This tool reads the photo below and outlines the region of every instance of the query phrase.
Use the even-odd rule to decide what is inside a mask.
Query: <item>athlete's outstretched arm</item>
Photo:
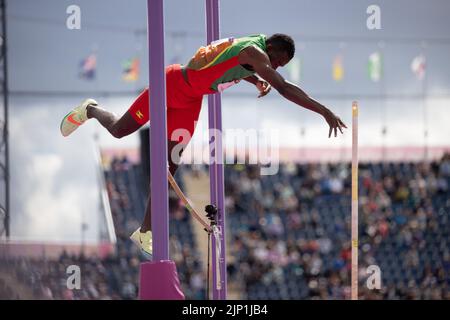
[[[254,75],[252,76],[250,76],[242,79],[244,80],[255,85],[260,93],[258,97],[258,98],[262,97],[266,95],[270,92],[271,88],[270,84],[266,81]]]
[[[248,77],[242,79],[252,84],[256,85],[259,79],[257,76],[253,75],[252,76],[248,76]]]
[[[330,126],[329,137],[330,137],[334,129],[334,135],[337,136],[337,128],[343,133],[343,128],[347,128],[343,121],[330,110],[315,100],[310,97],[296,85],[284,79],[282,75],[272,68],[269,58],[265,52],[255,47],[248,47],[239,53],[239,60],[241,64],[250,64],[258,75],[268,82],[272,86],[285,98],[299,105],[322,115]]]

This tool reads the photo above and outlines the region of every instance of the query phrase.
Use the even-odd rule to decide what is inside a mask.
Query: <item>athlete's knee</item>
[[[116,121],[108,128],[110,132],[114,137],[119,139],[123,137],[127,136],[133,133],[143,126],[143,123],[139,123],[131,116],[129,112],[126,112],[120,119]]]
[[[170,173],[174,176],[178,168],[178,164],[173,163],[169,158],[169,169]]]
[[[113,124],[109,130],[113,137],[120,139],[127,135],[127,130],[123,129],[125,128],[119,128],[121,127],[117,125],[117,121],[114,125]]]

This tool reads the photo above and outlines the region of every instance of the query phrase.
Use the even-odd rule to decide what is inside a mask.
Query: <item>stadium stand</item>
[[[258,167],[244,166],[226,167],[226,203],[231,235],[232,254],[238,257],[231,267],[231,279],[244,284],[245,299],[349,299],[350,265],[350,165],[340,165],[313,164],[295,165],[283,165],[279,174],[271,176],[258,176]],[[360,278],[361,298],[374,299],[449,299],[450,272],[449,237],[450,224],[449,220],[450,204],[449,194],[450,174],[450,159],[448,153],[440,162],[426,163],[371,163],[361,165],[360,216]],[[382,272],[382,287],[381,291],[365,289],[364,280],[367,276],[363,270],[370,265],[378,265]]]
[[[112,160],[109,170],[105,170],[105,176],[117,238],[116,250],[114,254],[102,259],[92,256],[63,254],[56,260],[41,258],[16,258],[0,255],[2,270],[14,276],[19,282],[28,286],[32,292],[32,298],[41,299],[135,299],[138,293],[139,265],[142,260],[138,250],[129,239],[129,235],[139,226],[144,214],[146,196],[139,189],[143,178],[140,166],[132,164],[125,158]],[[176,262],[183,291],[187,299],[205,299],[205,281],[201,266],[201,259],[198,253],[190,222],[190,216],[187,210],[182,206],[175,193],[170,193],[170,246],[171,258]],[[66,268],[71,265],[78,265],[82,273],[82,284],[80,290],[69,290],[66,285],[67,277]],[[10,287],[6,287],[0,281],[2,294],[0,298],[7,299],[11,298],[13,294]],[[181,186],[183,181],[177,181]]]
[[[260,176],[258,166],[231,165],[225,167],[227,223],[231,259],[228,267],[229,281],[240,285],[241,299],[348,299],[350,292],[350,193],[350,164],[282,164],[278,175]],[[428,163],[366,163],[360,165],[360,299],[450,299],[450,216],[450,155],[446,154],[440,161]],[[21,283],[28,286],[36,299],[136,299],[138,289],[139,253],[128,239],[129,234],[138,226],[144,213],[145,197],[140,187],[144,182],[141,167],[124,159],[113,160],[105,175],[118,242],[116,253],[103,259],[91,256],[71,256],[64,254],[57,260],[1,257],[0,274],[10,273]],[[174,193],[170,193],[170,213],[171,255],[176,264],[186,297],[190,299],[205,299],[205,275],[201,266],[207,258],[199,255],[188,212],[182,206]],[[83,284],[81,290],[67,290],[65,266],[77,263],[83,271]],[[378,265],[382,272],[382,290],[370,290],[365,287],[366,268],[371,265]],[[0,282],[1,299],[18,298],[4,280]],[[183,171],[187,172],[190,168],[183,168],[177,175],[181,188]]]

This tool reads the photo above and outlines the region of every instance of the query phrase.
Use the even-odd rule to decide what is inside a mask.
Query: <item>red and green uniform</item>
[[[167,126],[169,139],[174,131],[181,128],[188,130],[192,137],[196,122],[200,112],[202,101],[204,95],[222,91],[243,79],[255,73],[241,65],[238,60],[238,54],[244,49],[250,46],[255,46],[266,52],[266,36],[261,34],[236,39],[230,38],[216,41],[205,47],[200,47],[184,69],[189,83],[184,80],[181,65],[176,64],[168,66],[166,70]],[[145,124],[149,119],[148,108],[149,90],[145,89],[132,105],[129,110],[134,119],[140,124]]]

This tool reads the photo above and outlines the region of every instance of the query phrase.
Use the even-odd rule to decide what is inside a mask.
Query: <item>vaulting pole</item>
[[[351,288],[351,300],[358,300],[358,229],[358,105],[355,100],[352,105],[352,184],[351,182],[352,190],[351,217]]]

